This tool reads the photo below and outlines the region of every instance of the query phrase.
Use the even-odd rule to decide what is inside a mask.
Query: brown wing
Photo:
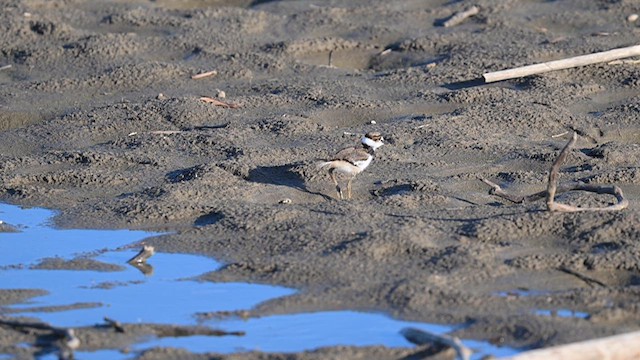
[[[342,150],[335,155],[332,160],[343,160],[355,165],[356,161],[365,161],[370,157],[366,150],[359,148],[352,147],[348,148]]]

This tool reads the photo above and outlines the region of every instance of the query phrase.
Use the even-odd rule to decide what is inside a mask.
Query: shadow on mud
[[[260,166],[249,171],[248,181],[266,184],[285,186],[296,188],[305,191],[307,191],[304,178],[297,170],[301,169],[302,164],[286,164],[288,165],[272,166]]]
[[[216,212],[215,211],[203,215],[197,218],[194,222],[194,226],[199,227],[201,227],[215,224],[216,223],[221,220],[224,216],[222,213]]]
[[[445,84],[441,85],[441,87],[445,88],[452,91],[459,90],[476,87],[486,85],[486,84],[483,78],[478,78],[474,79]]]
[[[309,190],[306,185],[305,174],[307,166],[302,163],[293,163],[295,164],[290,164],[275,166],[259,166],[249,171],[248,180],[257,183],[290,187],[311,194],[321,196],[328,200],[334,200],[331,197],[321,193]]]

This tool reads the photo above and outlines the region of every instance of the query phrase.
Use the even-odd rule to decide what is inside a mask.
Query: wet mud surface
[[[481,13],[456,27],[441,27],[442,20],[465,8],[464,2],[434,1],[318,1],[236,1],[224,8],[219,1],[150,1],[12,0],[3,2],[0,14],[0,65],[12,65],[0,71],[0,201],[61,210],[55,225],[65,228],[123,228],[173,232],[147,241],[159,251],[211,255],[227,265],[203,276],[203,280],[256,282],[302,289],[298,294],[265,303],[250,312],[255,316],[327,310],[381,311],[406,320],[465,325],[453,334],[524,349],[547,346],[637,330],[639,318],[640,167],[640,69],[635,63],[599,64],[487,85],[475,80],[487,72],[636,44],[640,29],[626,18],[640,9],[633,1],[480,1]],[[488,178],[512,192],[525,194],[544,190],[548,169],[574,130],[579,141],[561,171],[561,179],[621,186],[632,205],[620,213],[547,213],[543,202],[513,206],[491,195],[478,177]],[[380,131],[387,140],[370,167],[353,182],[353,200],[339,201],[328,175],[314,166],[369,131]],[[294,354],[292,358],[402,358],[420,350],[338,347]],[[78,329],[86,349],[118,349],[126,339],[108,328]],[[0,324],[1,351],[27,356],[27,350],[13,345],[40,335]],[[558,200],[587,207],[609,204],[614,199],[582,192],[559,195]],[[0,292],[0,304],[10,304],[38,294],[37,289]],[[143,359],[189,356],[183,350],[159,349],[142,353]],[[129,333],[158,333],[157,325],[131,324]],[[227,358],[281,358],[278,354],[247,353]],[[200,101],[202,95],[240,106],[231,108]],[[581,280],[563,267],[597,280],[600,284]],[[192,75],[213,70],[218,75],[193,80]],[[562,309],[587,316],[561,316],[552,311]]]

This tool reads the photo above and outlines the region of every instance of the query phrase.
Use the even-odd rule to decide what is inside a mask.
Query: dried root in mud
[[[408,327],[401,330],[401,334],[410,342],[419,345],[434,344],[439,346],[443,346],[447,348],[452,348],[456,353],[456,360],[468,360],[473,353],[470,349],[463,345],[459,338],[446,335],[439,335],[422,330]]]
[[[565,266],[560,266],[557,270],[576,277],[586,283],[589,287],[593,288],[596,285],[605,288],[608,286],[606,284],[596,279],[587,276],[569,268]]]
[[[211,97],[205,96],[203,96],[198,99],[206,103],[212,104],[215,106],[219,106],[225,108],[235,109],[240,107],[240,105],[236,103],[233,103],[221,101]]]
[[[549,211],[566,212],[593,211],[619,211],[625,209],[630,203],[625,199],[622,191],[618,186],[590,185],[579,183],[562,184],[558,187],[559,170],[566,157],[577,141],[577,135],[575,131],[571,139],[562,150],[554,162],[549,173],[547,190],[526,196],[520,196],[509,194],[502,190],[500,186],[484,178],[479,179],[493,188],[489,192],[489,193],[515,203],[523,203],[546,198],[547,207]],[[604,207],[579,207],[555,202],[555,194],[570,191],[582,191],[593,192],[599,194],[609,194],[615,196],[617,200],[615,204]]]
[[[107,317],[102,318],[104,319],[105,323],[119,333],[125,333],[125,329],[124,328],[120,322]]]

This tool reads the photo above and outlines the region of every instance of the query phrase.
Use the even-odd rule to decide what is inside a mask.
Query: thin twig
[[[565,132],[558,134],[553,135],[550,137],[555,138],[561,137],[569,133],[570,132],[566,131]]]
[[[519,203],[524,203],[524,197],[515,195],[509,194],[503,191],[501,187],[497,184],[492,182],[487,179],[481,177],[478,179],[491,187],[489,194],[498,196],[507,200],[511,202],[521,204]]]
[[[458,360],[468,360],[473,352],[463,344],[459,338],[446,335],[439,335],[422,330],[408,327],[409,328],[403,328],[400,332],[408,341],[418,345],[430,344],[434,343],[447,346],[455,350]]]
[[[125,333],[125,329],[124,328],[120,322],[110,318],[106,317],[104,317],[103,320],[117,332],[120,333]]]
[[[10,64],[6,65],[0,67],[0,71],[2,70],[6,70],[11,68],[13,66]]]
[[[185,132],[186,131],[178,130],[159,130],[155,131],[149,131],[145,133],[156,135],[170,135],[177,134]],[[136,132],[132,132],[128,134],[129,137],[134,136],[136,136],[140,133]]]
[[[560,266],[557,270],[574,276],[583,281],[588,285],[593,288],[595,286],[592,284],[596,284],[602,287],[607,287],[607,285],[600,281],[587,276],[580,273],[564,266]]]
[[[177,130],[160,130],[156,131],[151,131],[148,133],[152,134],[165,135],[169,135],[176,134],[184,132],[185,131]]]
[[[212,104],[216,106],[220,106],[225,108],[229,108],[233,109],[238,108],[241,106],[239,104],[233,103],[224,102],[210,97],[204,96],[199,98],[201,99],[200,100],[206,103],[208,103]]]

